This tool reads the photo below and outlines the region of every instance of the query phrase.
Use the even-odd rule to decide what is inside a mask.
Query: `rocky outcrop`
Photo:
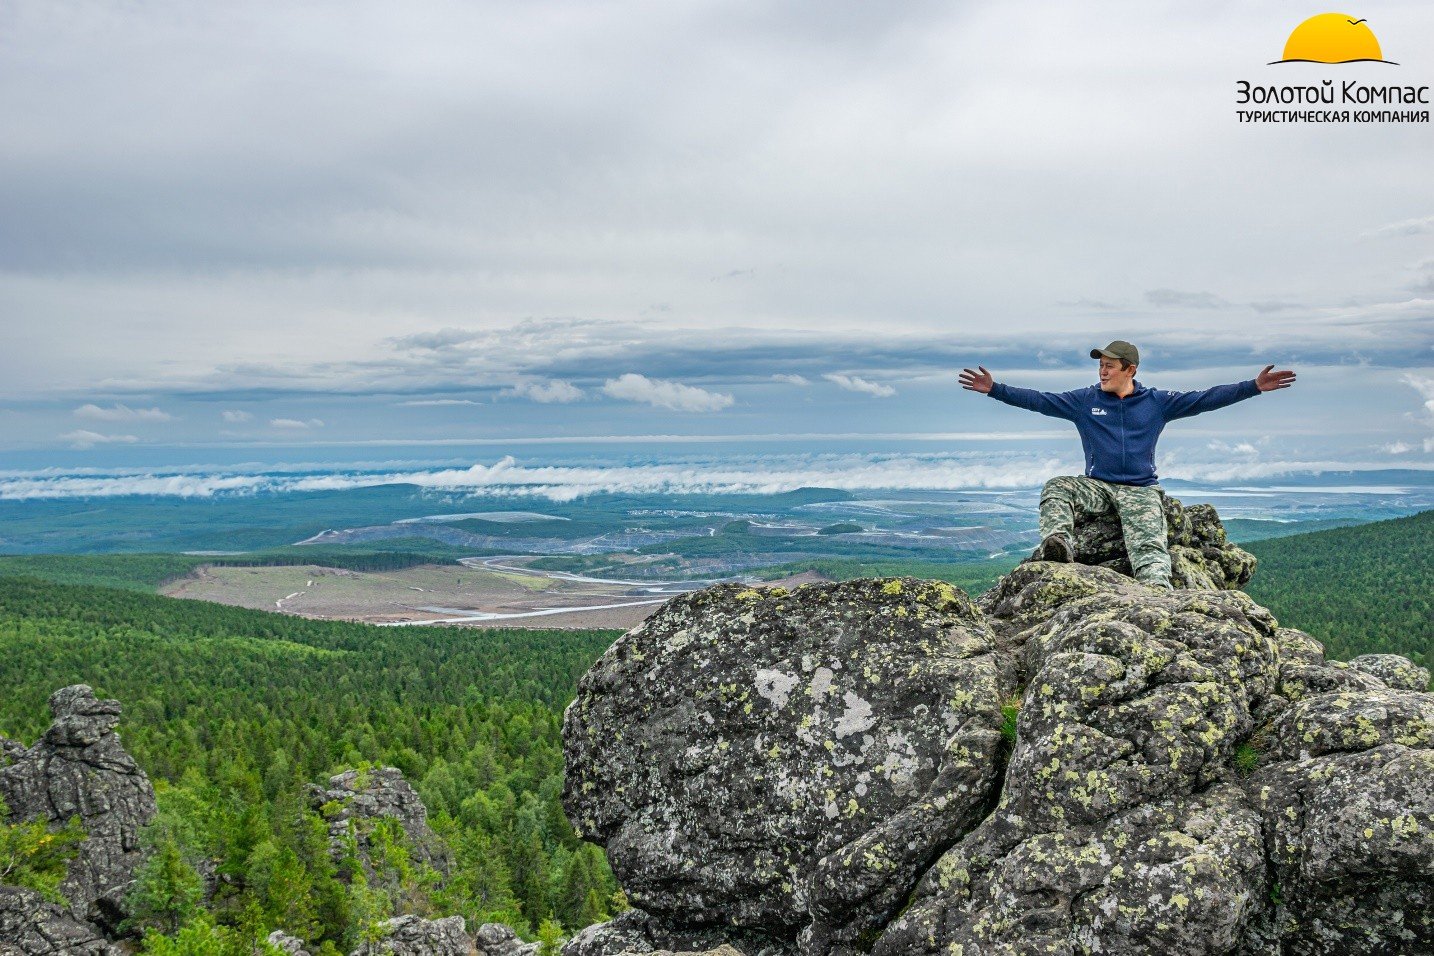
[[[434,920],[429,920],[410,915],[397,917],[379,924],[384,937],[378,941],[364,944],[354,951],[350,956],[471,956],[476,952],[473,941],[466,932],[464,920],[460,915]]]
[[[578,832],[605,845],[611,865],[635,905],[650,915],[682,923],[727,924],[787,940],[801,932],[826,940],[852,940],[890,919],[930,860],[983,814],[995,783],[1002,700],[1012,684],[996,657],[995,636],[971,600],[948,584],[905,578],[783,590],[721,585],[674,599],[613,645],[582,681],[563,722],[568,771],[563,799]]]
[[[1361,953],[1434,954],[1434,706],[1426,674],[1404,659],[1380,654],[1346,664],[1327,661],[1317,640],[1278,621],[1239,589],[1249,570],[1197,507],[1179,512],[1212,586],[1161,591],[1139,584],[1113,566],[1023,563],[975,604],[945,585],[903,578],[806,585],[790,593],[722,585],[674,599],[615,643],[582,681],[564,722],[568,814],[583,835],[606,845],[616,875],[639,909],[576,935],[564,956],[705,951],[727,943],[746,956],[1104,954],[1168,953],[1249,956]]]
[[[1206,503],[1186,507],[1177,499],[1165,493],[1163,497],[1172,570],[1172,582],[1176,588],[1240,589],[1250,580],[1256,565],[1255,557],[1227,540],[1224,528],[1214,508]],[[1132,571],[1123,541],[1119,519],[1113,515],[1098,516],[1078,515],[1074,531],[1076,561],[1089,565],[1106,567],[1128,576]]]
[[[114,930],[125,915],[123,899],[144,856],[139,833],[157,812],[152,784],[123,747],[115,730],[122,709],[118,701],[97,699],[89,685],[76,685],[56,690],[49,701],[54,720],[40,741],[28,749],[6,748],[12,763],[0,769],[0,794],[10,808],[12,821],[44,820],[58,825],[77,815],[87,835],[60,886],[76,926],[63,931],[71,935]],[[51,909],[30,910],[46,925],[58,925]],[[0,931],[0,940],[14,941],[8,929]],[[17,918],[26,926],[35,925],[29,917]],[[74,942],[75,952],[86,952],[82,945]],[[20,899],[11,895],[12,905]]]
[[[1349,661],[1349,666],[1364,673],[1374,676],[1389,687],[1404,690],[1424,691],[1429,689],[1431,678],[1430,671],[1399,655],[1387,654],[1367,654],[1355,657]]]
[[[312,956],[306,948],[306,944],[301,940],[280,931],[275,931],[267,937],[267,943],[274,947],[287,956]]]
[[[473,935],[473,940],[478,956],[534,956],[539,950],[539,943],[524,943],[510,927],[497,923],[486,923],[481,925]]]
[[[790,941],[774,940],[766,935],[728,926],[684,926],[674,925],[637,909],[629,909],[608,922],[590,926],[577,933],[563,947],[562,956],[616,956],[620,954],[699,953],[737,945],[739,956],[791,956],[797,950]]]
[[[309,792],[310,805],[324,817],[328,825],[331,852],[337,861],[346,854],[345,844],[351,828],[356,838],[360,860],[372,878],[370,843],[373,824],[381,818],[392,818],[402,827],[415,861],[431,866],[442,874],[448,874],[451,865],[449,850],[427,824],[427,811],[420,797],[396,767],[383,767],[366,770],[350,770],[331,777],[327,788],[310,785]]]
[[[66,908],[46,901],[37,893],[31,890],[0,885],[0,956],[118,956],[122,952],[110,943],[93,923],[78,919]]]

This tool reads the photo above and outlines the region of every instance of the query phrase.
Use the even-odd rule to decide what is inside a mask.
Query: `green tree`
[[[174,933],[198,915],[203,893],[203,883],[195,869],[186,862],[177,844],[171,838],[164,838],[156,845],[148,858],[138,871],[133,885],[127,896],[127,903],[130,913],[124,924],[127,929],[156,930],[161,933]]]
[[[540,945],[538,952],[539,956],[559,956],[561,945],[564,940],[563,927],[553,919],[543,919],[537,934]]]
[[[72,817],[64,826],[52,830],[46,821],[38,820],[14,824],[9,824],[10,808],[0,797],[0,884],[32,889],[51,902],[62,904],[67,902],[58,888],[66,875],[69,860],[73,858],[86,836],[79,817]]]

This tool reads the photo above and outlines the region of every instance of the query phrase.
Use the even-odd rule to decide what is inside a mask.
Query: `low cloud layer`
[[[856,491],[918,489],[963,490],[1036,488],[1052,475],[1078,470],[1080,456],[915,454],[773,455],[761,457],[688,459],[679,464],[628,465],[617,463],[588,467],[527,464],[508,454],[490,465],[478,464],[463,468],[373,472],[335,472],[316,474],[226,473],[0,474],[0,500],[28,500],[146,495],[192,498],[270,493],[328,491],[401,484],[425,489],[479,495],[526,496],[564,502],[599,493],[730,493],[775,494],[810,486]],[[1324,460],[1275,462],[1236,461],[1178,465],[1162,468],[1162,476],[1215,483],[1317,473],[1334,469],[1370,470],[1387,467],[1387,462],[1340,463]]]

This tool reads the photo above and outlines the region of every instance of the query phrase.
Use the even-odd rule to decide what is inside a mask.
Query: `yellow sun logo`
[[[1337,64],[1356,62],[1377,62],[1394,63],[1383,59],[1379,42],[1363,18],[1355,18],[1343,13],[1324,13],[1309,18],[1298,25],[1291,34],[1285,46],[1282,59],[1271,63],[1306,62]]]

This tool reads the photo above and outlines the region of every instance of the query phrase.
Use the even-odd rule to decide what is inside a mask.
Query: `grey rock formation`
[[[633,903],[653,916],[688,924],[727,924],[789,940],[803,929],[826,946],[849,942],[890,919],[930,860],[982,815],[995,781],[1002,699],[1010,686],[995,653],[994,634],[965,594],[945,583],[899,578],[801,586],[794,592],[726,584],[674,599],[615,643],[582,680],[563,724],[568,767],[563,801],[578,832],[605,845],[612,865]]]
[[[1172,564],[1172,582],[1176,588],[1204,588],[1235,589],[1243,587],[1253,575],[1256,563],[1254,556],[1228,541],[1223,527],[1214,508],[1206,504],[1185,507],[1179,500],[1168,495],[1163,495],[1167,528],[1167,538]],[[1126,575],[1132,574],[1122,537],[1119,519],[1114,515],[1095,517],[1077,516],[1074,538],[1077,562],[1107,567]]]
[[[592,925],[575,934],[563,947],[561,956],[618,956],[683,952],[703,952],[735,944],[739,956],[795,956],[797,949],[794,943],[772,939],[762,934],[722,926],[676,926],[636,909],[629,909],[606,923]]]
[[[473,939],[478,956],[532,956],[539,950],[539,943],[524,943],[511,928],[503,924],[495,923],[486,923],[481,925],[473,935]]]
[[[0,956],[118,956],[122,952],[106,940],[94,924],[76,918],[65,908],[48,902],[31,890],[0,885]]]
[[[646,908],[577,934],[564,956],[703,951],[728,943],[743,955],[875,956],[1157,953],[1238,956],[1434,953],[1434,700],[1418,667],[1383,654],[1347,664],[1326,660],[1319,641],[1278,621],[1231,583],[1248,576],[1237,556],[1211,548],[1203,567],[1221,569],[1223,587],[1155,592],[1108,566],[1023,563],[973,606],[929,582],[869,580],[762,593],[721,586],[678,598],[618,641],[585,677],[564,723],[568,812],[583,833],[606,844],[616,873],[633,900]],[[901,728],[918,795],[891,786],[868,815],[843,816],[844,798],[870,802],[872,775],[858,780],[851,770],[891,765],[894,750],[852,749],[835,730],[853,707],[852,694],[874,743]],[[1019,687],[1008,743],[987,747],[991,710]],[[1194,507],[1182,512],[1192,542],[1220,541]],[[777,741],[774,763],[755,759]]]
[[[118,701],[97,699],[88,685],[76,685],[57,690],[49,701],[54,720],[40,741],[22,752],[7,750],[13,762],[0,769],[0,791],[16,822],[41,819],[58,824],[78,815],[87,834],[60,887],[76,920],[112,931],[124,917],[123,898],[143,857],[140,839],[141,828],[152,820],[156,812],[154,793],[148,778],[124,749],[115,730],[122,710]]]
[[[364,944],[354,951],[350,956],[470,956],[477,952],[472,939],[466,931],[462,916],[454,916],[436,920],[429,920],[410,915],[397,917],[380,924],[385,937],[377,942]]]
[[[419,796],[397,768],[383,767],[364,771],[350,770],[331,777],[328,788],[309,786],[309,797],[312,807],[322,813],[328,824],[331,848],[336,860],[344,854],[344,839],[351,828],[355,831],[361,861],[366,869],[370,869],[369,841],[373,823],[384,817],[395,819],[403,829],[416,860],[429,865],[446,875],[450,868],[450,854],[443,842],[428,826],[426,809]]]
[[[311,956],[303,941],[280,931],[275,931],[267,937],[267,942],[289,956]]]
[[[1424,691],[1429,689],[1431,675],[1428,669],[1417,665],[1402,656],[1390,654],[1365,654],[1349,660],[1349,666],[1377,678],[1389,687],[1404,690]]]

